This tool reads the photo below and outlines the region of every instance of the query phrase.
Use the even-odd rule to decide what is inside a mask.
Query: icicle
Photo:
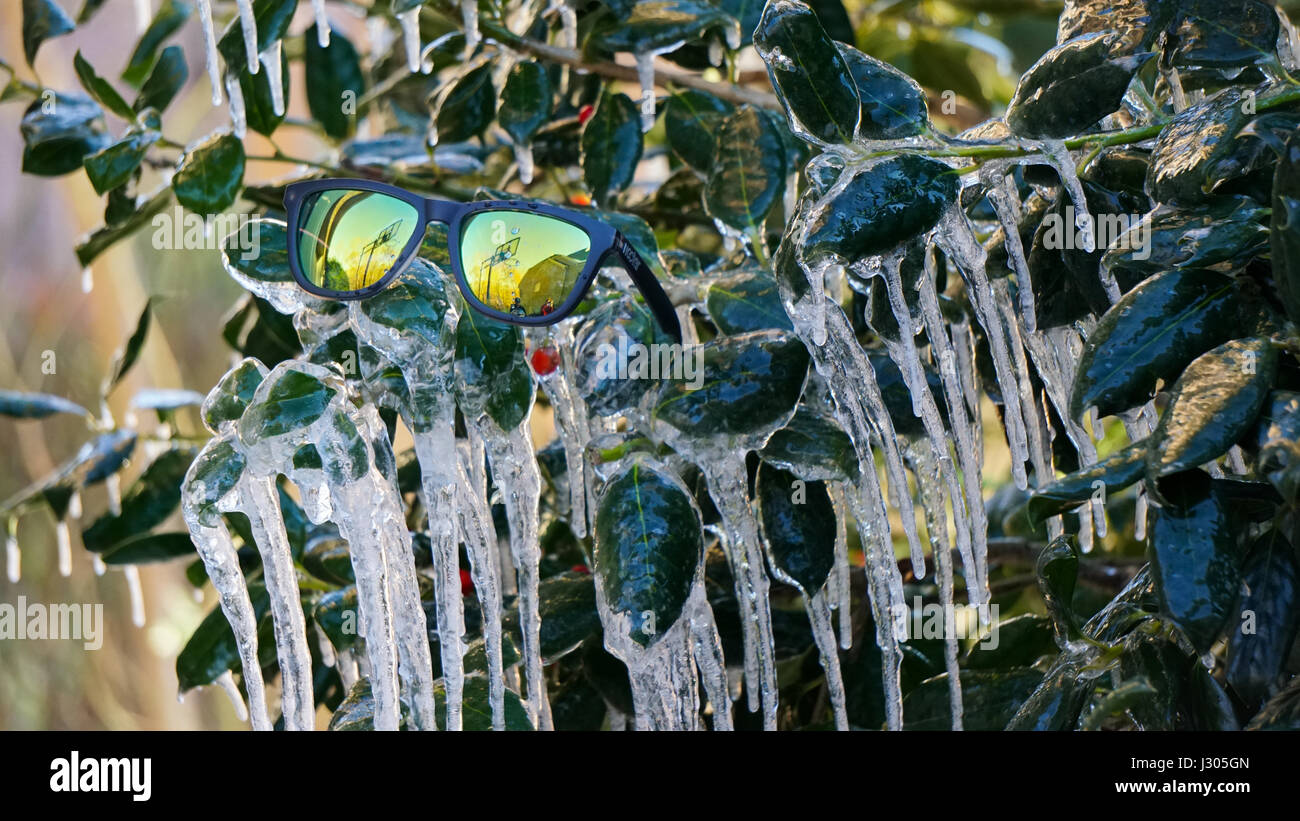
[[[847,539],[847,520],[848,512],[843,489],[838,483],[828,483],[828,488],[836,518],[837,526],[835,546],[835,563],[831,574],[832,594],[829,605],[837,611],[840,647],[846,651],[852,648],[851,591],[850,566]]]
[[[535,169],[533,151],[530,143],[515,143],[514,152],[518,169],[519,182],[524,185],[530,185],[534,179]]]
[[[142,34],[148,29],[153,17],[152,0],[134,0],[137,33]]]
[[[839,661],[838,650],[828,599],[828,588],[824,588],[810,597],[805,593],[803,597],[805,607],[810,621],[813,637],[819,651],[821,664],[825,672],[829,699],[832,709],[836,730],[847,731],[849,726],[846,708],[845,689]]]
[[[1094,547],[1094,536],[1096,535],[1093,528],[1093,519],[1091,511],[1091,505],[1087,508],[1080,509],[1077,513],[1079,526],[1078,539],[1081,552],[1085,554],[1091,553]]]
[[[12,584],[17,584],[21,578],[21,553],[17,538],[17,519],[12,517],[7,521],[5,550],[7,579]]]
[[[713,722],[712,726],[714,731],[729,731],[733,729],[731,710],[732,701],[728,685],[726,668],[721,644],[712,610],[700,587],[691,597],[685,610],[691,620],[692,651],[707,697],[712,708]]]
[[[653,127],[656,119],[655,74],[654,64],[655,52],[637,52],[635,56],[638,80],[640,85],[640,107],[642,130],[648,133]]]
[[[472,52],[481,41],[478,20],[478,0],[460,0],[460,6],[465,38],[465,47],[466,53]]]
[[[328,637],[317,622],[313,621],[313,628],[322,665],[326,667],[334,667],[337,663],[337,655],[333,646]]]
[[[587,407],[575,386],[575,368],[572,358],[573,342],[571,330],[566,326],[559,326],[549,337],[539,334],[531,337],[535,346],[548,345],[554,348],[561,359],[560,365],[551,373],[537,375],[537,382],[545,393],[554,411],[554,423],[565,452],[566,472],[569,496],[568,524],[579,540],[587,535],[587,496],[590,483],[586,455],[586,447],[591,438]]]
[[[1020,196],[1013,179],[1000,170],[991,167],[986,179],[989,199],[997,214],[1005,235],[1005,247],[1017,278],[1017,288],[1020,299],[1021,313],[1025,327],[1030,333],[1036,330],[1036,309],[1030,272],[1020,233],[1019,223],[1021,208]]]
[[[281,701],[285,729],[291,731],[311,730],[314,726],[313,682],[310,653],[306,640],[306,628],[293,558],[279,504],[279,497],[274,476],[251,477],[246,471],[239,484],[239,509],[247,515],[262,562],[263,574],[271,607],[282,684]]]
[[[486,498],[486,491],[474,485],[474,472],[469,463],[472,449],[467,441],[463,446],[457,444],[458,518],[461,537],[470,560],[471,576],[482,613],[482,627],[488,663],[489,702],[494,730],[504,730],[504,673],[503,669],[499,548],[493,520]],[[481,473],[482,457],[481,450],[479,462]]]
[[[121,479],[119,473],[114,473],[105,478],[105,487],[107,498],[107,505],[108,511],[113,515],[118,517],[121,513]]]
[[[81,289],[83,293],[88,294],[92,292],[94,286],[93,269],[88,265],[82,268],[81,279]]]
[[[66,578],[70,576],[72,571],[71,538],[68,523],[64,520],[59,520],[55,526],[56,539],[57,545],[58,567],[60,575]]]
[[[724,35],[728,48],[733,51],[739,50],[741,46],[742,33],[739,24],[735,23],[723,27]]]
[[[1080,237],[1079,248],[1088,253],[1096,251],[1096,239],[1095,222],[1090,212],[1083,186],[1079,179],[1074,160],[1064,142],[1057,140],[1044,140],[1039,143],[1046,158],[1057,172],[1065,189],[1068,193],[1075,209],[1075,226]],[[1117,281],[1106,267],[1099,265],[1099,279],[1112,305],[1120,299],[1121,294]]]
[[[721,67],[725,61],[726,51],[723,41],[716,39],[710,39],[708,46],[708,60],[711,66]]]
[[[245,47],[249,73],[256,75],[258,71],[259,52],[256,23],[253,6],[253,0],[236,0]]]
[[[422,6],[418,5],[395,15],[402,29],[404,47],[407,58],[408,70],[413,73],[420,71],[421,66],[420,61],[421,44],[419,26],[419,13]]]
[[[235,682],[231,670],[225,670],[214,682],[225,692],[235,710],[237,718],[241,722],[249,721],[249,713]]]
[[[1134,521],[1134,537],[1136,541],[1143,542],[1147,539],[1146,530],[1149,502],[1144,481],[1143,483],[1139,483],[1136,494]]]
[[[103,576],[107,569],[107,565],[99,554],[92,554],[92,567],[93,571],[96,576]],[[199,591],[200,595],[201,597],[201,591]]]
[[[271,96],[273,112],[277,117],[283,116],[285,112],[285,104],[281,68],[283,40],[276,40],[259,54],[259,59],[266,69],[266,81],[268,82]]]
[[[74,490],[69,499],[67,514],[68,518],[74,521],[80,520],[83,514],[83,507],[82,498],[80,490]]]
[[[221,86],[222,82],[211,8],[211,0],[198,0],[198,5],[204,43],[205,57],[205,62],[210,84],[212,105],[219,106],[222,102]]]
[[[244,100],[238,77],[233,73],[226,73],[226,89],[229,100],[229,106],[232,134],[239,139],[243,139],[247,131],[247,125]]]
[[[138,628],[144,627],[146,621],[143,594],[138,566],[128,565],[122,569],[126,580],[131,603],[132,623]]]
[[[1245,475],[1248,471],[1241,448],[1237,445],[1233,445],[1229,450],[1227,456],[1227,462],[1234,474],[1239,475]]]
[[[325,0],[312,0],[312,4],[317,30],[318,45],[322,48],[327,48],[330,43],[331,30],[326,11]]]

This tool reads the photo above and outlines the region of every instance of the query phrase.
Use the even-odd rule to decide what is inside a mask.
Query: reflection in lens
[[[470,218],[462,231],[461,260],[471,292],[483,306],[519,317],[545,316],[560,308],[569,296],[586,265],[591,242],[584,230],[557,218],[519,211],[500,210],[479,213]]]
[[[389,271],[418,227],[418,211],[410,204],[383,193],[337,189],[331,189],[307,194],[300,209],[297,229],[300,266],[308,281],[324,289],[341,292],[359,291],[377,282]]]

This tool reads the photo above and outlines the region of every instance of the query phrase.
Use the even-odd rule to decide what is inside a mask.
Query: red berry
[[[560,362],[559,351],[553,345],[545,345],[534,350],[531,357],[531,363],[534,371],[540,376],[547,376],[556,370]]]
[[[464,569],[459,570],[462,594],[464,596],[469,596],[474,594],[474,587],[470,573]]]
[[[589,575],[590,571],[588,567],[584,564],[578,564],[573,566],[570,570],[573,572]]]
[[[591,104],[586,104],[579,110],[578,119],[579,123],[583,124],[590,119],[594,111],[594,106]]]

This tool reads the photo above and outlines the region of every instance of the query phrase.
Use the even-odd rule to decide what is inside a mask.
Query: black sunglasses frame
[[[361,300],[382,291],[413,259],[425,234],[424,228],[432,221],[448,225],[448,247],[454,276],[465,300],[476,311],[503,322],[532,327],[555,324],[570,315],[586,295],[606,256],[614,252],[663,330],[679,344],[682,340],[680,325],[671,301],[647,264],[621,233],[607,224],[575,211],[535,201],[497,200],[461,203],[424,197],[384,183],[363,179],[329,178],[291,183],[286,187],[284,197],[289,235],[288,250],[289,266],[296,281],[306,291],[320,297],[339,300]],[[547,315],[520,317],[494,309],[482,303],[470,290],[462,265],[460,249],[463,227],[471,216],[486,211],[513,211],[543,215],[569,223],[583,230],[592,241],[588,259],[570,294],[562,304]],[[322,288],[309,281],[302,269],[295,235],[301,208],[308,195],[325,190],[345,190],[381,193],[407,203],[416,209],[420,223],[390,269],[375,283],[357,291],[339,291]]]

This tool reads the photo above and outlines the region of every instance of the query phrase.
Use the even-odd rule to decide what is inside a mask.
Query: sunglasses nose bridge
[[[424,216],[425,222],[437,222],[449,225],[453,222],[457,214],[462,208],[460,204],[444,200],[426,199],[425,203]]]

